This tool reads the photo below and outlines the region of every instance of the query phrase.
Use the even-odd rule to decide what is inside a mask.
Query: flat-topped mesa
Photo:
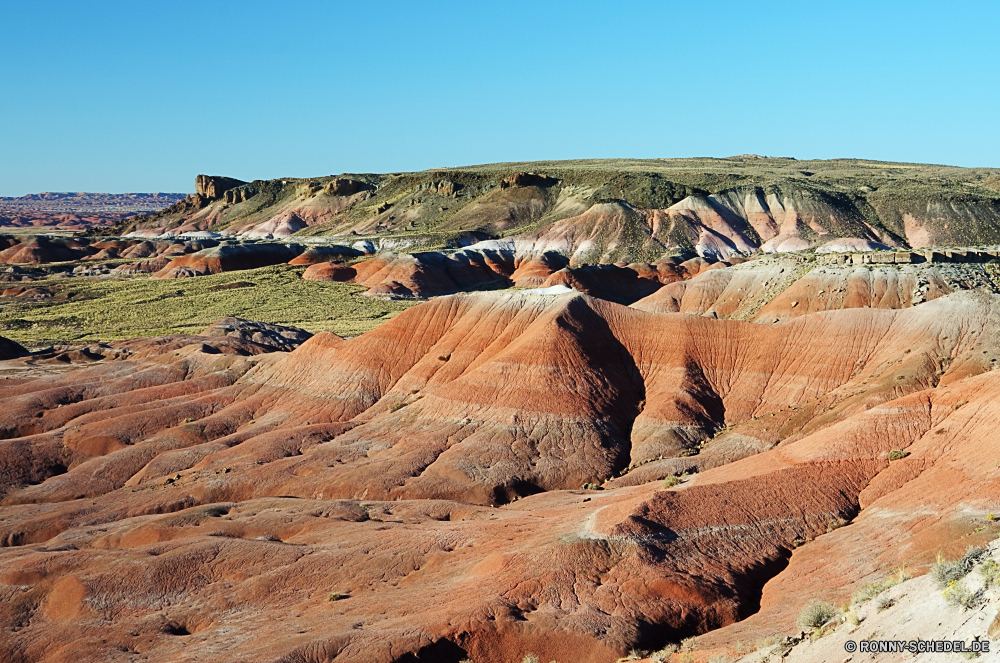
[[[196,176],[196,194],[210,200],[215,200],[223,197],[225,192],[236,187],[246,184],[246,182],[233,178],[217,176],[200,175]]]

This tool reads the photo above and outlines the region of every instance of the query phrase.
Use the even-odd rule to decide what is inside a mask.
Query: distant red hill
[[[26,228],[33,227],[72,230],[83,230],[98,226],[108,225],[135,215],[153,212],[166,208],[185,198],[185,194],[173,193],[137,193],[115,194],[71,192],[45,192],[19,197],[0,197],[0,228]]]

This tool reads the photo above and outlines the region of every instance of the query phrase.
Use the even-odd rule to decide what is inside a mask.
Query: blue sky
[[[0,196],[44,191],[191,191],[198,172],[248,179],[315,176],[345,172],[387,172],[504,161],[578,158],[723,156],[745,153],[812,158],[848,157],[1000,167],[1000,3],[608,2],[506,2],[0,2],[0,82]]]

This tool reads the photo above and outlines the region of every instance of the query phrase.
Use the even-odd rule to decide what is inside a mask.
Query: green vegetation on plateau
[[[145,277],[108,279],[81,277],[35,281],[30,286],[48,288],[58,294],[52,300],[36,302],[10,302],[0,306],[0,334],[31,347],[60,343],[113,340],[178,333],[197,333],[221,317],[232,316],[299,327],[312,332],[331,331],[344,336],[355,336],[371,329],[410,306],[411,302],[383,300],[362,295],[363,287],[344,283],[301,280],[302,267],[280,265],[188,279],[156,279]]]

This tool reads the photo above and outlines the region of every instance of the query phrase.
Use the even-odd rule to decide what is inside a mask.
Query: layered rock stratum
[[[232,659],[270,661],[520,660],[529,653],[543,660],[607,661],[636,648],[654,649],[694,634],[731,640],[792,629],[801,606],[817,596],[837,600],[900,563],[923,569],[936,555],[996,534],[991,514],[1000,490],[996,469],[998,296],[985,291],[956,292],[907,308],[851,308],[808,313],[774,324],[640,309],[558,288],[439,297],[351,340],[320,332],[288,354],[228,336],[190,336],[118,342],[116,356],[58,376],[4,382],[0,418],[0,515],[3,657],[14,661]]]
[[[1000,173],[996,170],[854,160],[802,161],[744,155],[725,159],[588,160],[495,164],[407,173],[359,174],[244,182],[232,178],[198,175],[195,194],[165,210],[120,222],[107,232],[151,237],[166,233],[213,232],[249,238],[288,237],[331,237],[349,245],[357,241],[370,242],[381,250],[406,251],[456,247],[487,239],[513,239],[519,255],[559,252],[574,266],[600,262],[651,262],[666,252],[688,250],[715,261],[756,251],[785,252],[807,249],[849,251],[954,245],[969,246],[1000,243]]]

